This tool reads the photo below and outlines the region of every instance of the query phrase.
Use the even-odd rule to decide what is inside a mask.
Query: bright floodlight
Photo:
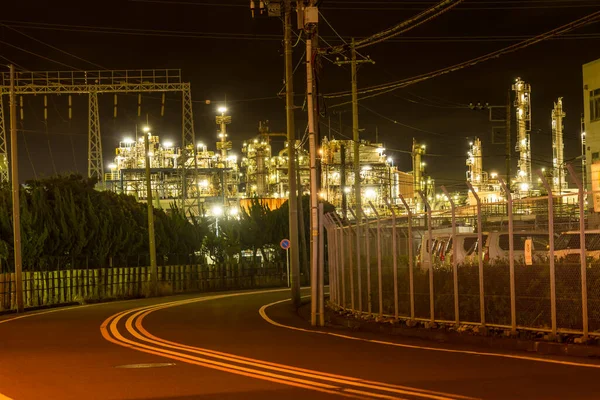
[[[197,144],[197,148],[201,148],[204,147],[204,144],[200,142],[200,143]]]
[[[529,190],[529,186],[528,183],[522,183],[520,186],[520,190],[523,191],[527,191]]]
[[[389,157],[387,160],[388,163],[392,163],[393,162],[393,158]]]
[[[223,113],[227,112],[227,108],[223,106],[218,108],[218,112]]]
[[[143,132],[147,132],[146,133],[150,131],[150,127],[149,126],[145,126],[144,128],[143,126]]]
[[[135,140],[131,138],[124,138],[123,141],[124,144],[131,144],[135,143]]]
[[[108,165],[108,168],[112,170],[116,168],[117,167],[116,164],[112,163]]]
[[[370,200],[374,200],[377,196],[377,194],[374,189],[369,189],[365,191],[365,197]]]
[[[238,215],[239,211],[237,207],[232,207],[231,209],[230,207],[229,214],[234,217]]]
[[[216,206],[212,208],[212,212],[213,216],[217,217],[222,215],[223,214],[223,210],[220,206]]]
[[[173,143],[168,141],[167,141],[163,143],[163,147],[167,148],[171,148],[173,147]]]

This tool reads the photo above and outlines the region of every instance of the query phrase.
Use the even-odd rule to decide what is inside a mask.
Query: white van
[[[524,263],[524,253],[525,241],[530,238],[532,241],[532,257],[534,260],[547,258],[548,254],[549,236],[547,232],[539,231],[517,231],[513,233],[514,253],[514,261]],[[508,262],[509,256],[509,236],[508,232],[489,232],[484,247],[484,260],[494,263]]]
[[[478,239],[478,235],[474,233],[470,233],[466,234],[456,234],[457,248],[457,265],[474,262],[472,260],[477,260],[476,256],[477,256],[476,252]],[[452,238],[451,236],[446,245],[444,263],[448,265],[452,265],[454,256]],[[487,233],[482,234],[484,244],[487,238]]]
[[[448,243],[451,242],[451,229],[447,228],[432,230],[432,243],[428,241],[429,234],[425,231],[417,250],[417,265],[424,269],[428,269],[432,259],[434,264],[441,263],[445,263],[447,259]],[[472,227],[464,227],[457,227],[457,237],[464,234],[468,235],[472,235],[473,229]],[[433,244],[433,257],[430,256],[430,249]]]
[[[570,231],[561,234],[555,241],[554,254],[556,259],[568,262],[580,263],[580,253],[581,249],[580,242],[580,231]],[[590,230],[585,232],[585,240],[586,258],[589,257],[600,259],[600,230]]]

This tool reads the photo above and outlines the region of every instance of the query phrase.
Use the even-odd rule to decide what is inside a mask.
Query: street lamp
[[[215,224],[216,236],[219,236],[219,232],[218,219],[223,213],[223,209],[219,206],[214,206],[212,209],[212,213],[215,218]]]

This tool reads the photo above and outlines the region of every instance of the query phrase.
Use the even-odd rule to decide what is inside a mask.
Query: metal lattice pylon
[[[0,182],[8,182],[9,180],[8,158],[6,140],[6,133],[4,117],[3,98],[0,94]]]
[[[98,94],[94,91],[89,91],[89,126],[88,133],[89,131],[88,144],[88,177],[96,177],[100,182],[103,181],[103,163],[100,127],[98,104]]]
[[[201,216],[201,205],[197,186],[198,178],[198,169],[196,153],[195,133],[193,119],[193,104],[191,94],[191,87],[190,83],[184,83],[182,93],[182,133],[183,165],[193,168],[194,172],[193,189],[197,195],[196,198],[187,195],[189,188],[186,187],[186,168],[182,168],[182,180],[183,184],[182,191],[182,207],[184,211],[190,211],[197,216]],[[194,157],[191,166],[189,162],[190,157]]]
[[[188,83],[184,83],[182,91],[182,101],[183,105],[182,114],[182,148],[187,148],[190,144],[194,150],[195,148],[195,135],[193,121],[193,113],[191,93],[191,85]]]

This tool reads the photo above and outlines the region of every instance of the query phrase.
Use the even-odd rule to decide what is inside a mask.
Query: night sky
[[[226,101],[234,122],[229,127],[235,153],[240,153],[241,141],[255,136],[259,120],[269,120],[272,132],[285,131],[284,97],[276,97],[283,85],[282,22],[277,18],[251,18],[247,0],[118,1],[114,0],[63,1],[23,0],[3,3],[0,30],[0,62],[7,64],[8,60],[27,70],[100,69],[83,59],[109,69],[181,69],[185,80],[191,81],[197,139],[213,146],[217,138],[214,117],[217,107]],[[547,41],[478,65],[364,101],[363,105],[380,115],[360,107],[360,118],[363,138],[374,141],[376,128],[386,148],[409,151],[413,137],[428,144],[427,170],[439,184],[456,185],[464,181],[469,137],[480,136],[484,145],[484,170],[504,172],[504,145],[491,145],[491,125],[485,112],[468,109],[470,101],[502,105],[516,76],[532,84],[533,120],[532,140],[534,169],[551,163],[551,109],[558,96],[564,97],[565,121],[565,159],[579,156],[580,116],[583,110],[581,65],[600,58],[600,23],[574,31],[565,38]],[[488,53],[600,10],[599,0],[546,1],[542,0],[467,0],[455,9],[394,40],[360,50],[377,62],[364,65],[359,68],[359,88],[417,75]],[[67,96],[49,97],[48,124],[43,121],[43,97],[25,97],[25,118],[20,127],[19,163],[23,180],[55,172],[87,172],[87,98],[74,98],[73,121],[67,121]],[[343,38],[364,37],[391,26],[431,5],[432,1],[394,1],[322,0],[320,11]],[[137,96],[119,96],[119,117],[112,116],[112,95],[103,95],[100,100],[105,166],[112,160],[117,141],[135,131]],[[143,97],[143,112],[162,139],[181,141],[180,97],[167,96],[166,115],[161,118],[159,94]],[[338,67],[324,60],[319,75],[320,91],[325,93],[351,89],[349,68]],[[329,115],[333,136],[339,138],[338,114],[333,114],[335,99],[322,102],[322,134],[327,136]],[[296,105],[303,106],[305,68],[302,63],[295,74]],[[410,155],[388,151],[402,170],[411,170]],[[322,19],[319,33],[331,44],[340,43],[331,29]],[[342,110],[342,134],[351,135],[349,105],[335,110]],[[297,127],[301,134],[306,127],[306,112],[297,111]],[[304,45],[301,41],[293,52],[296,63],[303,54]],[[38,39],[82,59],[75,58],[32,39]],[[4,108],[8,125],[7,100]]]

